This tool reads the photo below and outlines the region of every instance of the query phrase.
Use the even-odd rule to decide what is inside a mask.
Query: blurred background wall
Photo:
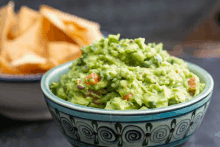
[[[158,42],[163,41],[169,51],[169,42],[182,42],[196,40],[220,40],[220,29],[219,25],[220,19],[218,12],[220,9],[220,0],[186,0],[182,1],[174,0],[14,0],[15,4],[15,10],[18,10],[23,4],[33,9],[38,10],[40,5],[45,4],[69,13],[100,23],[101,29],[113,34],[120,33],[122,37],[130,38],[143,37],[148,41]],[[9,0],[0,0],[0,6],[6,5]]]

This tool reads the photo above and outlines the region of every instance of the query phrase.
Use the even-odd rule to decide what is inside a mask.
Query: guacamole
[[[82,57],[77,59],[70,67],[70,71],[64,75],[61,76],[60,81],[51,83],[50,88],[53,94],[64,100],[77,104],[97,108],[119,110],[131,110],[148,109],[164,107],[184,102],[189,100],[201,93],[205,89],[205,84],[200,82],[199,78],[188,70],[187,65],[183,60],[169,55],[166,50],[163,50],[163,43],[158,44],[152,43],[145,44],[145,38],[129,39],[119,39],[120,35],[117,35],[109,35],[108,38],[104,38],[94,41],[91,45],[82,47]]]

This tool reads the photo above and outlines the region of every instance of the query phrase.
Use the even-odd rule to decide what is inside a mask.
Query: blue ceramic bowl
[[[143,110],[129,110],[125,111],[117,110],[107,110],[88,107],[75,104],[65,101],[52,94],[49,88],[50,83],[59,80],[61,75],[67,73],[72,62],[69,62],[52,69],[44,75],[41,81],[41,86],[45,99],[53,118],[60,130],[65,136],[70,143],[76,146],[85,147],[103,146],[114,147],[120,146],[123,147],[159,146],[166,147],[179,145],[189,140],[192,135],[199,126],[209,105],[214,85],[213,80],[209,73],[200,67],[191,63],[187,63],[190,71],[196,74],[206,85],[205,90],[198,96],[186,102],[162,108]]]

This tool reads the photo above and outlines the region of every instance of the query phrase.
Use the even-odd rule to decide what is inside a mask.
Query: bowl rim
[[[40,81],[42,77],[44,74],[45,73],[30,74],[9,74],[1,73],[0,76],[0,81],[11,82],[18,82],[33,81]]]
[[[72,61],[62,64],[51,69],[44,74],[41,80],[41,89],[43,93],[48,99],[57,104],[74,110],[77,111],[89,113],[103,114],[118,115],[142,115],[159,113],[171,111],[184,108],[188,106],[192,105],[200,101],[207,96],[212,92],[214,86],[214,82],[212,76],[204,69],[195,64],[189,62],[184,60],[185,63],[187,63],[188,67],[195,70],[200,73],[203,72],[202,77],[207,81],[209,81],[202,93],[190,100],[182,103],[165,107],[153,109],[135,110],[109,110],[84,106],[72,103],[64,100],[56,96],[50,91],[49,86],[49,80],[55,75],[61,71],[67,69],[75,61]]]

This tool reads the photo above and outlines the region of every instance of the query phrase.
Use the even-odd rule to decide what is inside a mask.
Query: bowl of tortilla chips
[[[30,120],[34,120],[51,119],[51,116],[48,110],[40,90],[40,81],[43,74],[50,69],[61,64],[75,59],[81,56],[81,52],[80,48],[85,45],[90,45],[93,41],[102,37],[99,24],[71,14],[66,13],[45,5],[41,5],[38,11],[32,9],[25,6],[22,6],[17,14],[14,10],[14,2],[10,1],[7,5],[0,8],[0,83],[1,87],[0,94],[0,113],[13,119]]]

